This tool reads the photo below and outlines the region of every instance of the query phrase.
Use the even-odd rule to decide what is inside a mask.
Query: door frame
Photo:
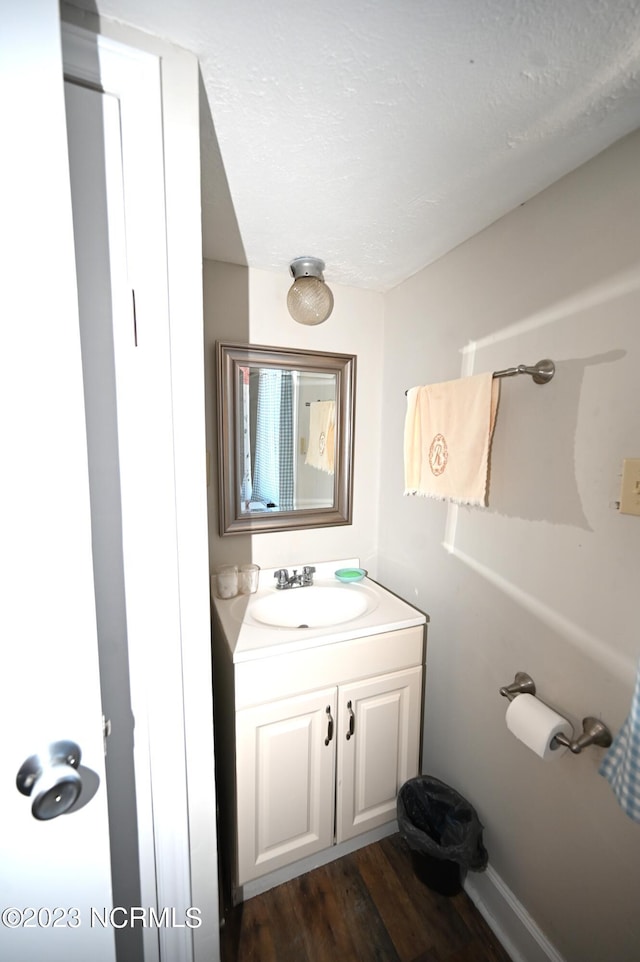
[[[219,924],[207,531],[199,136],[198,69],[195,56],[132,30],[100,21],[100,34],[85,29],[83,25],[62,23],[65,69],[69,77],[116,93],[132,67],[154,78],[160,119],[164,188],[163,230],[166,238],[166,276],[156,278],[157,295],[165,300],[154,305],[154,315],[168,340],[169,361],[164,379],[150,361],[172,426],[171,463],[162,463],[163,484],[171,483],[175,503],[171,591],[175,592],[175,630],[164,636],[162,667],[153,663],[148,639],[132,633],[129,656],[132,670],[132,709],[136,719],[136,791],[139,798],[139,825],[143,904],[178,910],[181,918],[185,906],[198,908],[202,924],[197,928],[159,930],[159,959],[186,961],[219,960]],[[157,951],[149,940],[149,957]],[[147,682],[153,667],[153,686]]]

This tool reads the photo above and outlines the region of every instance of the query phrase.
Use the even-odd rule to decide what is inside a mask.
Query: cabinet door
[[[399,788],[408,779],[418,774],[422,678],[422,667],[410,669],[339,687],[338,702],[337,814],[336,819],[337,842],[341,842],[394,819],[396,815],[396,799]]]
[[[236,712],[236,748],[238,839],[238,885],[330,846],[333,842],[334,820],[336,687]]]

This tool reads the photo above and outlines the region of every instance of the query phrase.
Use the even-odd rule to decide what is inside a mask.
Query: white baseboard
[[[566,962],[546,937],[525,909],[495,871],[489,866],[485,872],[479,873],[470,872],[466,878],[464,888],[476,907],[514,962]]]

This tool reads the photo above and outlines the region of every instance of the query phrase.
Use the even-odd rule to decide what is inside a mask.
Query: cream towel
[[[310,406],[309,439],[305,463],[329,474],[334,474],[335,464],[335,400],[311,402]]]
[[[488,373],[427,386],[411,388],[408,392],[404,436],[405,494],[415,494],[463,504],[486,505],[490,449],[499,397],[499,381]]]

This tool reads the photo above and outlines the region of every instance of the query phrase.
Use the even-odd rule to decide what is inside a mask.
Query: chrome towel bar
[[[544,359],[531,366],[521,365],[494,372],[492,377],[497,378],[508,377],[522,374],[526,374],[530,375],[535,383],[540,384],[548,383],[553,377],[555,373],[555,365],[553,361],[549,359]]]
[[[536,384],[546,384],[552,379],[555,373],[555,365],[553,361],[549,359],[545,359],[538,361],[534,366],[521,365],[493,372],[493,378],[498,378],[509,377],[524,374],[530,375]],[[408,394],[408,389],[404,394]]]

